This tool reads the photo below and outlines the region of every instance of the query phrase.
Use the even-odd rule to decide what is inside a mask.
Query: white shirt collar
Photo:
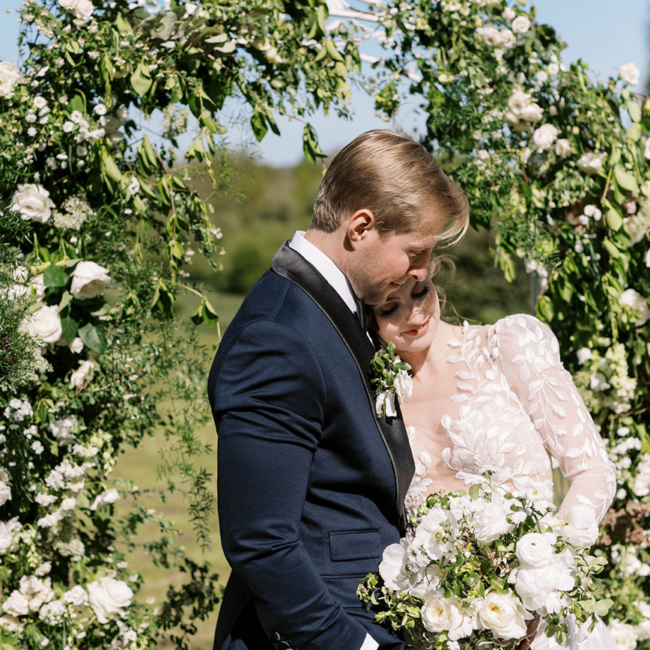
[[[353,313],[357,312],[355,299],[348,281],[345,275],[328,256],[321,251],[304,237],[305,231],[297,231],[294,236],[289,245],[294,250],[314,266],[325,279],[336,291]]]

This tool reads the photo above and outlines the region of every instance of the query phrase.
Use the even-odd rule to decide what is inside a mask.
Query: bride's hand
[[[542,621],[541,615],[535,615],[533,619],[532,618],[528,624],[527,629],[526,636],[516,649],[519,650],[528,650],[528,649],[534,640],[536,636]]]

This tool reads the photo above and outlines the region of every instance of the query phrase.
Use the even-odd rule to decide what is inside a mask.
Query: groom
[[[370,362],[375,350],[365,329],[362,303],[379,304],[409,277],[424,280],[432,250],[446,224],[467,209],[464,196],[425,149],[407,137],[382,129],[361,135],[333,158],[319,188],[311,228],[282,246],[268,271],[252,289],[221,342],[209,376],[209,396],[218,432],[218,487],[221,540],[232,571],[222,603],[215,639],[215,650],[399,650],[403,644],[375,622],[373,614],[364,610],[355,593],[361,578],[377,570],[384,548],[398,541],[406,525],[404,501],[415,467],[402,419],[377,419],[370,379]]]

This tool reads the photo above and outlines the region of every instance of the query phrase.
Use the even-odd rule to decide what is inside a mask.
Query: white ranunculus
[[[92,359],[81,362],[79,368],[74,372],[72,374],[70,378],[70,385],[74,388],[82,388],[86,386],[89,381],[94,369],[95,363]]]
[[[3,604],[2,607],[3,611],[16,617],[25,615],[29,613],[29,600],[22,594],[18,591],[15,590]]]
[[[102,577],[99,582],[95,581],[89,584],[87,587],[90,605],[97,617],[98,621],[102,624],[108,623],[110,619],[124,615],[124,609],[130,606],[133,593],[126,583],[126,582],[109,577]]]
[[[394,380],[394,385],[400,404],[407,402],[412,396],[413,386],[413,382],[412,378],[408,372],[400,369]]]
[[[638,636],[635,628],[631,625],[623,623],[617,620],[614,620],[609,623],[608,628],[617,645],[619,650],[633,650],[636,648],[638,640]]]
[[[84,345],[80,337],[75,337],[71,342],[69,346],[69,348],[73,353],[78,354],[83,350],[84,346]]]
[[[46,287],[45,287],[43,274],[42,273],[30,279],[29,285],[34,291],[34,297],[35,301],[39,301],[44,299]]]
[[[422,621],[424,626],[429,632],[436,633],[444,631],[449,631],[451,627],[451,601],[438,594],[435,594],[426,599],[421,611]]]
[[[512,23],[512,28],[513,32],[520,34],[527,32],[529,30],[531,23],[527,17],[523,16],[518,16]]]
[[[19,212],[23,220],[30,220],[45,224],[49,219],[51,215],[51,209],[56,206],[49,198],[49,192],[39,185],[33,184],[23,184],[18,186],[18,190],[14,195],[12,204],[10,209]]]
[[[60,318],[58,312],[58,306],[44,306],[31,315],[26,318],[21,325],[21,329],[33,337],[47,343],[54,343],[60,339],[62,335],[62,327]]]
[[[498,501],[494,500],[485,504],[484,507],[475,512],[473,520],[473,530],[478,543],[484,545],[491,543],[503,535],[513,530],[514,526],[507,521],[505,512],[501,504]]]
[[[603,161],[606,155],[605,153],[586,152],[581,156],[577,162],[580,169],[585,172],[591,174],[596,174],[598,170],[602,167]]]
[[[91,261],[83,261],[78,263],[72,274],[72,282],[70,292],[78,299],[88,299],[93,298],[102,293],[111,280],[107,269]]]
[[[21,525],[18,520],[18,517],[14,517],[6,522],[0,522],[0,556],[16,549],[18,540],[17,535],[21,528]]]
[[[638,84],[640,79],[640,72],[638,68],[635,63],[628,63],[617,69],[620,78],[626,83],[631,86],[634,86]]]
[[[529,568],[542,568],[548,566],[554,558],[554,552],[553,545],[556,540],[555,536],[551,533],[528,533],[518,540],[516,546],[516,554],[522,566]]]
[[[94,511],[102,508],[107,505],[112,504],[119,500],[121,498],[119,492],[114,488],[113,488],[97,496],[94,501],[90,507],[90,509]]]
[[[478,621],[480,625],[491,630],[495,637],[506,640],[517,639],[525,636],[527,628],[526,621],[531,619],[532,615],[525,610],[520,600],[512,595],[512,593],[500,594],[495,591],[489,591],[486,595],[485,600],[478,613]]]
[[[556,139],[558,134],[558,131],[556,127],[550,124],[545,124],[534,131],[533,138],[536,148],[540,151],[544,151],[550,148],[553,143]]]
[[[522,110],[521,114],[521,118],[526,121],[531,122],[536,122],[540,121],[543,117],[543,111],[541,107],[537,104],[531,103]]]
[[[0,506],[4,505],[7,501],[11,500],[11,489],[4,481],[0,481]]]
[[[638,328],[643,325],[650,319],[650,310],[648,307],[647,301],[643,296],[633,289],[627,289],[622,294],[620,298],[620,304],[622,305],[629,306],[639,314],[639,318],[635,324]]]
[[[65,10],[74,14],[78,18],[86,20],[91,17],[94,10],[93,4],[88,0],[59,0],[60,7]]]
[[[557,530],[558,534],[564,537],[571,544],[578,547],[589,548],[595,543],[598,537],[599,533],[598,523],[596,519],[594,509],[587,505],[575,505],[568,510],[565,516],[566,526],[559,527]]]
[[[19,69],[15,64],[4,61],[0,62],[0,98],[9,99],[12,95],[15,88],[20,79],[21,75]]]
[[[592,358],[592,350],[589,348],[581,348],[577,353],[578,361],[580,365],[584,365],[586,362]]]

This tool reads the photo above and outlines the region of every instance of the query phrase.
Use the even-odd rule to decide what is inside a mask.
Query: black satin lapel
[[[375,351],[366,333],[361,327],[358,320],[335,290],[311,264],[289,246],[287,241],[280,249],[274,258],[272,264],[273,271],[297,285],[312,299],[334,326],[354,358],[362,377],[373,414],[375,413],[375,391],[371,384],[370,363]],[[397,500],[395,505],[400,521],[400,527],[404,534],[406,525],[405,500],[415,469],[414,462],[404,423],[401,417],[374,419],[389,454],[395,475]]]

